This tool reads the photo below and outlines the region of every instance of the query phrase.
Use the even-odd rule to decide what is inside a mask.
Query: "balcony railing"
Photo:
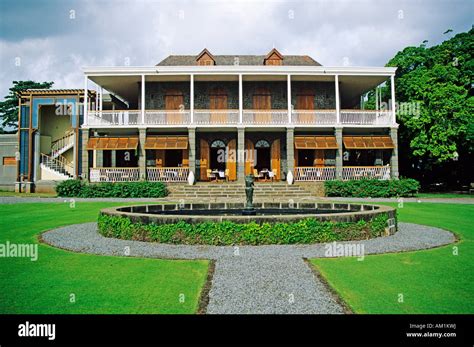
[[[342,179],[347,180],[372,179],[378,179],[385,180],[390,179],[390,166],[378,166],[356,167],[343,167],[342,174]]]
[[[189,167],[164,167],[160,168],[154,167],[148,167],[147,170],[147,180],[150,181],[173,182],[186,182],[189,174]]]
[[[105,126],[133,126],[141,124],[141,111],[137,110],[124,110],[110,111],[88,111],[88,117],[87,121],[88,125]]]
[[[146,110],[143,124],[140,110],[88,111],[87,126],[138,126],[142,125],[155,126],[184,126],[193,124],[198,125],[240,125],[239,110],[225,109],[221,110],[194,110],[192,116],[190,110]],[[287,110],[243,110],[242,125],[273,125],[330,126],[337,125],[337,110],[328,110],[292,110],[291,115],[291,122]],[[340,125],[349,125],[388,126],[393,125],[393,111],[360,110],[340,110]]]
[[[243,124],[250,125],[283,125],[288,124],[288,110],[270,110],[266,111],[258,110],[243,110]]]
[[[336,167],[295,167],[295,181],[322,181],[331,180],[335,179],[336,175]]]
[[[299,125],[331,125],[336,124],[337,120],[337,115],[336,110],[294,110],[292,113],[291,123]]]
[[[392,111],[360,110],[340,110],[340,120],[341,124],[360,125],[388,125],[392,124]]]
[[[194,110],[194,124],[201,125],[217,125],[238,124],[239,122],[239,110]]]
[[[190,124],[190,110],[145,110],[145,125],[186,125]]]
[[[111,168],[90,168],[90,182],[120,182],[139,181],[139,168],[115,168],[109,167]]]

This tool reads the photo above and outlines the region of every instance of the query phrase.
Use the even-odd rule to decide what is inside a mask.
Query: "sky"
[[[408,46],[416,46],[428,39],[428,45],[437,44],[457,33],[469,30],[473,26],[474,0],[415,0],[401,1],[379,0],[303,0],[299,1],[267,0],[195,0],[94,0],[0,0],[0,97],[6,96],[13,80],[54,81],[54,88],[83,88],[82,66],[141,66],[154,65],[170,54],[198,54],[205,46],[214,54],[267,54],[274,46],[283,54],[308,54],[324,66],[383,66],[399,51]],[[453,29],[452,33],[442,34],[448,29]]]

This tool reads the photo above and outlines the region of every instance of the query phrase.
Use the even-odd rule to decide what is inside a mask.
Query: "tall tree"
[[[18,125],[18,92],[28,89],[50,89],[54,82],[37,82],[29,80],[30,81],[13,81],[13,86],[9,90],[9,94],[4,97],[4,101],[0,102],[0,114],[1,124],[3,128],[10,127],[16,129]]]
[[[400,125],[399,134],[401,168],[406,170],[402,174],[411,174],[413,170],[426,173],[431,171],[437,175],[430,175],[439,178],[441,171],[445,172],[447,178],[458,172],[471,172],[467,167],[472,165],[473,145],[472,129],[474,120],[473,78],[474,74],[474,28],[467,32],[458,34],[438,45],[426,48],[426,42],[417,47],[408,47],[399,52],[386,65],[398,67],[395,81],[397,103],[399,107],[397,114],[397,121]],[[390,83],[382,87],[383,100],[388,100],[390,96]],[[375,96],[372,91],[366,106],[373,109]]]

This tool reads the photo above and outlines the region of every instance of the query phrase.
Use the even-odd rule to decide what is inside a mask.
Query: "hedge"
[[[89,184],[79,180],[66,180],[59,183],[56,187],[57,195],[63,197],[80,197],[84,198],[105,197],[132,198],[156,198],[165,197],[168,193],[165,185],[161,182],[126,182]]]
[[[193,224],[182,221],[172,224],[150,224],[134,223],[128,218],[120,216],[112,216],[104,214],[99,215],[98,223],[99,231],[103,236],[123,239],[174,244],[205,245],[253,245],[276,244],[309,244],[321,242],[327,242],[349,240],[361,240],[384,235],[388,216],[384,212],[368,222],[363,220],[356,222],[340,222],[320,221],[313,218],[308,218],[297,222],[283,223],[267,223],[259,224],[252,222],[245,224],[240,224],[229,221],[218,222],[205,222]]]
[[[416,180],[407,178],[408,179],[390,180],[364,179],[358,180],[350,180],[346,181],[338,180],[325,181],[324,183],[326,196],[333,197],[333,196],[344,197],[405,197],[417,194],[421,184]]]

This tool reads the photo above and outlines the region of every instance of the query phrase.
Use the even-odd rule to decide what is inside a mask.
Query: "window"
[[[225,143],[221,140],[216,140],[211,143],[211,148],[224,148],[226,147]]]
[[[262,139],[262,140],[257,141],[255,145],[255,148],[270,148],[270,145],[268,141]]]
[[[6,166],[16,166],[17,162],[16,164],[16,158],[14,157],[3,157],[3,165]]]

